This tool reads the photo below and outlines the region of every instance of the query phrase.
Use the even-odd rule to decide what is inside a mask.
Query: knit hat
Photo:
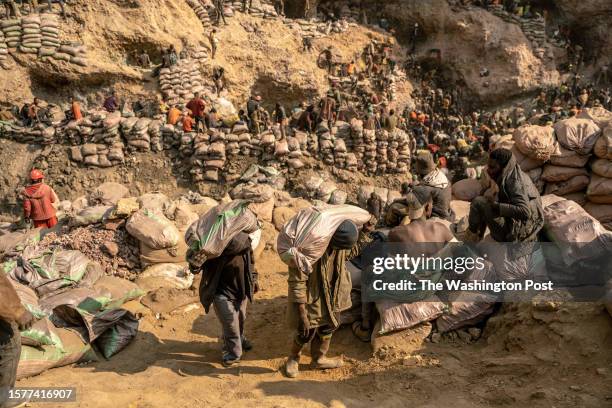
[[[426,187],[422,186],[417,186],[413,188],[412,192],[407,195],[408,207],[408,217],[412,220],[420,219],[423,215],[425,210],[425,206],[432,198],[430,189]]]
[[[357,226],[353,222],[349,220],[344,220],[336,230],[330,242],[330,246],[335,249],[349,249],[353,247],[358,240],[359,232]]]
[[[434,162],[433,157],[430,152],[422,152],[417,156],[416,161],[416,171],[419,175],[423,176],[428,174],[434,171],[436,167]]]

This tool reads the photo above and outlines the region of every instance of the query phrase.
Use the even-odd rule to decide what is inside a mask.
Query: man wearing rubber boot
[[[290,267],[288,280],[289,288],[288,298],[289,302],[288,314],[290,323],[296,330],[290,354],[285,367],[285,375],[294,379],[299,373],[299,359],[302,351],[307,343],[311,341],[311,350],[312,364],[314,368],[323,369],[339,368],[344,364],[341,358],[327,358],[333,332],[339,327],[338,314],[351,307],[350,295],[352,284],[350,274],[345,267],[345,262],[358,255],[363,247],[370,241],[369,234],[374,225],[371,221],[360,232],[352,221],[344,221],[336,230],[323,256],[313,266],[312,271],[309,275],[295,267]]]

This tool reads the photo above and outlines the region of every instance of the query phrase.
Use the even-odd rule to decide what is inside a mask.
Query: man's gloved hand
[[[34,322],[34,317],[29,311],[25,310],[22,314],[16,321],[17,324],[20,331],[24,331],[30,329]]]
[[[202,267],[206,261],[206,254],[202,251],[196,252],[190,248],[187,253],[187,259],[189,263],[190,271],[195,274],[200,273]]]

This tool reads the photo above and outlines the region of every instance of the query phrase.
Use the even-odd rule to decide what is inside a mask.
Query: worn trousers
[[[229,360],[240,359],[242,355],[242,341],[244,338],[244,326],[246,318],[246,314],[248,299],[244,299],[241,301],[233,301],[222,295],[215,295],[213,302],[215,312],[222,326],[223,354],[223,360]]]
[[[510,231],[506,222],[505,219],[494,212],[490,202],[483,196],[477,197],[471,202],[469,214],[468,218],[470,231],[478,234],[482,236],[488,226],[491,236],[496,241],[501,242],[505,242]]]
[[[323,339],[326,338],[330,338],[333,334],[336,329],[329,325],[324,325],[318,327],[309,329],[307,333],[306,333],[299,327],[294,339],[298,345],[303,346],[310,342],[314,337],[316,335]]]
[[[21,352],[21,341],[20,334],[16,326],[0,320],[0,408],[4,408],[7,402],[9,389],[14,387],[16,379],[16,374]]]
[[[52,217],[52,218],[44,220],[33,220],[33,226],[36,228],[45,228],[49,229],[52,228],[57,225],[58,222],[57,217]]]

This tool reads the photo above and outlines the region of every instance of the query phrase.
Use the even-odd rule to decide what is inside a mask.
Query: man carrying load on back
[[[52,188],[43,182],[44,176],[42,172],[37,169],[33,169],[30,174],[32,184],[24,188],[22,192],[24,215],[25,220],[32,220],[33,224],[35,228],[53,228],[57,223],[56,210],[53,204],[57,204],[59,201],[58,197]]]
[[[311,342],[312,365],[319,369],[329,369],[341,367],[343,363],[341,359],[327,358],[333,332],[339,327],[338,313],[351,307],[351,294],[352,284],[350,274],[345,267],[345,262],[359,254],[361,250],[370,240],[368,234],[374,226],[371,222],[363,227],[361,233],[352,221],[347,220],[341,223],[335,232],[323,256],[313,265],[311,274],[307,274],[297,267],[290,267],[288,280],[289,288],[289,307],[288,312],[291,325],[297,329],[285,369],[285,374],[292,379],[298,375],[299,357],[307,342]]]
[[[208,260],[199,268],[191,267],[193,273],[203,272],[199,290],[201,302],[207,314],[213,304],[217,317],[222,325],[223,347],[223,365],[228,368],[239,363],[243,352],[251,349],[252,345],[244,335],[244,327],[248,300],[253,301],[254,294],[258,291],[257,274],[255,267],[250,235],[244,232],[239,232],[230,242],[220,256]]]
[[[0,381],[0,408],[16,406],[7,403],[9,389],[13,388],[15,384],[17,369],[20,357],[21,347],[20,331],[26,330],[30,328],[34,319],[31,313],[23,307],[17,293],[7,277],[4,273],[0,273]]]

